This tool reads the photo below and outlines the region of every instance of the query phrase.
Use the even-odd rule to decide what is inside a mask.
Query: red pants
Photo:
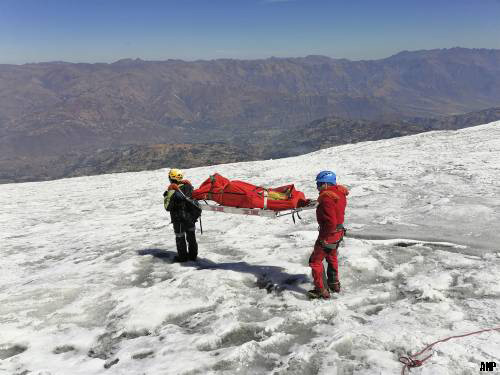
[[[314,284],[316,288],[321,289],[324,287],[323,282],[323,274],[324,270],[323,265],[323,259],[327,258],[326,259],[328,265],[327,270],[327,275],[328,283],[333,283],[339,281],[338,274],[338,267],[337,250],[333,250],[325,251],[318,239],[315,244],[314,249],[310,257],[309,262],[309,266],[311,267]]]

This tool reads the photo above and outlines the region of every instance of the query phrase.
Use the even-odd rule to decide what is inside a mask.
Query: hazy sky
[[[123,58],[138,58],[153,60],[176,58],[188,60],[226,57],[243,59],[254,58],[301,56],[316,54],[353,59],[373,59],[386,57],[402,50],[445,48],[456,46],[482,48],[500,48],[500,0],[242,0],[0,0],[0,63],[20,63],[61,60],[76,62],[111,62]]]

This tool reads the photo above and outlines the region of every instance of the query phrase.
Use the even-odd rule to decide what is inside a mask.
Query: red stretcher
[[[306,199],[304,193],[296,190],[293,184],[283,186],[275,188],[266,188],[254,185],[241,181],[228,179],[216,173],[202,183],[199,188],[193,191],[193,199],[198,200],[201,208],[208,211],[269,217],[274,218],[291,214],[295,222],[295,213],[300,219],[299,212],[305,210],[314,209],[317,201]],[[207,203],[211,201],[218,203],[218,204]]]

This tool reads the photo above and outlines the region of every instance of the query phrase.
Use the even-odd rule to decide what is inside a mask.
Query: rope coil
[[[403,375],[406,368],[409,370],[412,368],[418,367],[422,366],[424,362],[432,356],[432,354],[427,357],[421,360],[414,358],[410,356],[407,357],[405,356],[400,357],[399,360],[403,365],[404,363],[404,369],[402,373]]]

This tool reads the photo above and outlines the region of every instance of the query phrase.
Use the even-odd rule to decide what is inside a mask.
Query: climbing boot
[[[340,293],[341,285],[339,281],[335,281],[337,282],[328,283],[328,287],[330,291],[330,292],[335,293]]]
[[[314,299],[328,299],[330,298],[330,294],[328,290],[329,289],[324,288],[320,289],[316,288],[309,291],[308,290],[308,294],[309,298]]]
[[[189,261],[188,257],[181,257],[177,255],[173,257],[173,262],[183,263]]]

